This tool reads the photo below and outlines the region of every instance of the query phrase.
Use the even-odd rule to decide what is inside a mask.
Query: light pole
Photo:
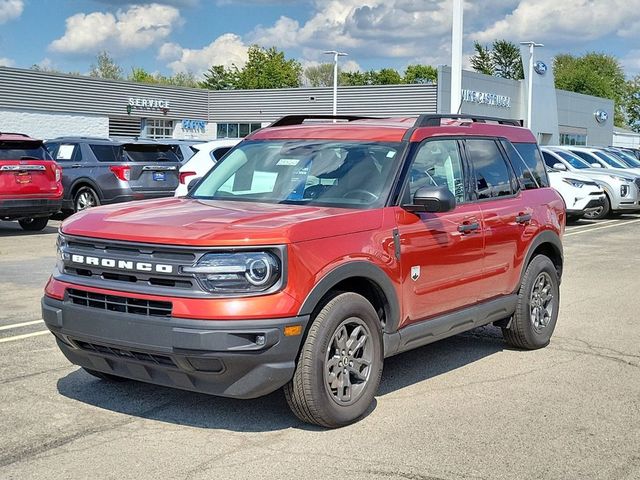
[[[532,41],[525,41],[520,43],[521,45],[525,45],[529,46],[529,57],[528,80],[528,86],[527,113],[527,128],[531,129],[532,117],[532,106],[533,94],[532,90],[533,86],[534,60],[534,49],[537,47],[544,47],[544,44],[536,43]]]
[[[462,0],[453,0],[452,20],[451,69],[451,73],[450,114],[457,114],[461,106],[462,94],[462,54],[463,32],[463,4]]]
[[[348,54],[343,52],[339,52],[334,50],[332,51],[325,51],[324,54],[330,54],[334,56],[333,84],[333,116],[337,115],[337,95],[338,73],[338,58],[341,56],[347,56]]]

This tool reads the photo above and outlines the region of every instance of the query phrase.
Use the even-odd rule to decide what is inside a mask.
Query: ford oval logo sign
[[[536,61],[533,67],[535,72],[540,75],[544,75],[547,71],[548,67],[547,66],[544,62],[540,61]]]
[[[605,123],[608,119],[608,113],[602,110],[598,110],[594,112],[594,114],[595,118],[598,123]]]

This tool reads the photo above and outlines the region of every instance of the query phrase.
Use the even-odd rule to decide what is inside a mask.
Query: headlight
[[[620,193],[622,197],[626,197],[628,195],[629,191],[629,185],[623,184],[625,185],[621,185],[620,189]]]
[[[182,268],[183,272],[194,274],[204,289],[212,293],[229,294],[248,294],[266,292],[277,286],[282,277],[281,272],[282,268],[280,258],[270,252],[235,252],[231,253],[209,253],[204,255],[194,266]]]
[[[569,178],[563,178],[562,181],[576,188],[580,188],[584,187],[585,183],[581,181],[575,179]]]

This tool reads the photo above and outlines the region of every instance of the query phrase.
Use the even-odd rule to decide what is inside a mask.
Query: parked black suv
[[[64,189],[63,210],[79,211],[96,205],[172,196],[178,184],[178,172],[180,161],[169,145],[143,141],[123,142],[101,138],[77,137],[62,137],[47,141],[46,146],[53,157],[63,169],[63,183]]]

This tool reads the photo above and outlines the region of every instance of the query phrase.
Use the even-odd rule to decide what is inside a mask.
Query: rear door
[[[59,194],[59,181],[56,177],[56,165],[40,141],[27,141],[23,142],[13,141],[0,142],[0,196],[7,198],[19,197],[20,198],[39,197]]]
[[[132,190],[141,192],[162,191],[173,192],[179,184],[179,174],[180,161],[169,145],[153,144],[122,144],[123,155],[130,167],[130,177],[129,184]]]

